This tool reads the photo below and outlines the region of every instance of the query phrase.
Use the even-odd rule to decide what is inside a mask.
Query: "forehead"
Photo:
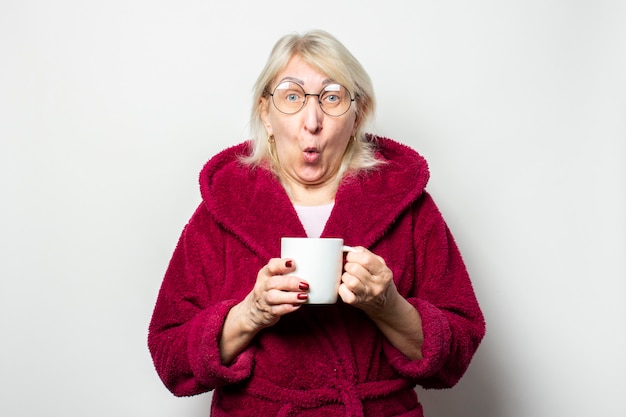
[[[324,73],[306,62],[299,56],[295,54],[288,62],[282,70],[277,73],[276,81],[280,82],[287,79],[298,83],[304,86],[322,86],[332,81],[332,79]]]

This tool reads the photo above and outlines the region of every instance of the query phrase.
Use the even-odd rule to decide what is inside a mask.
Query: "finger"
[[[344,266],[344,271],[356,277],[361,280],[365,281],[370,274],[369,270],[363,265],[357,262],[347,262]]]
[[[293,260],[289,258],[272,258],[266,266],[267,270],[269,276],[274,275],[282,275],[291,272],[295,269],[295,264]]]
[[[295,269],[295,264],[293,260],[288,258],[272,258],[259,272],[259,277],[263,277],[267,281],[277,276],[282,276],[291,272]],[[294,286],[297,287],[298,283]],[[297,281],[291,281],[292,283]]]
[[[269,306],[278,306],[284,304],[302,304],[308,300],[308,296],[307,292],[299,291],[285,291],[273,289],[266,292],[265,298],[266,302]]]
[[[363,293],[365,286],[360,278],[347,272],[342,275],[342,283],[351,293],[358,294]]]
[[[282,315],[293,311],[293,309],[299,307],[308,300],[309,283],[295,276],[282,274],[292,272],[295,268],[295,264],[293,260],[288,258],[272,258],[264,268],[260,271],[256,286],[258,289],[257,296],[259,301],[270,309],[270,314]]]
[[[367,248],[360,246],[357,246],[349,248],[352,250],[346,251],[346,258],[358,258],[364,255],[371,254],[371,253]]]
[[[355,252],[349,252],[346,256],[346,262],[359,264],[369,270],[371,268],[375,266],[378,261],[377,256],[365,248],[359,246]]]
[[[344,303],[351,305],[355,304],[357,300],[357,296],[343,283],[339,286],[338,293],[339,297],[341,298]]]
[[[349,255],[353,255],[346,258],[346,266],[349,264],[357,264],[361,266],[370,275],[375,276],[383,274],[388,268],[384,259],[381,257],[371,252],[367,251]],[[352,274],[361,276],[362,274],[355,270]]]
[[[308,292],[309,288],[308,282],[296,276],[286,275],[276,275],[269,278],[266,283],[265,287],[266,291],[273,290],[277,290],[287,292]]]
[[[291,313],[299,309],[302,305],[302,303],[295,303],[293,304],[281,304],[273,307],[273,314],[278,317]]]

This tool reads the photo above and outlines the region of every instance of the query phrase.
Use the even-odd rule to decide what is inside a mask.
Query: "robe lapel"
[[[297,237],[305,237],[306,233],[285,191],[273,174],[262,168],[253,168],[243,165],[232,156],[232,150],[228,155],[218,154],[212,172],[204,172],[206,183],[202,186],[205,203],[217,222],[237,237],[247,246],[264,259],[280,256],[280,238],[284,236]]]
[[[387,162],[373,172],[351,176],[344,180],[337,193],[334,208],[322,236],[329,237],[342,237],[346,245],[370,247],[380,239],[402,213],[423,193],[428,177],[428,169],[425,163],[421,164],[422,159],[413,157],[398,161],[398,154],[402,155],[404,145],[389,141],[385,141],[387,147],[378,156]]]

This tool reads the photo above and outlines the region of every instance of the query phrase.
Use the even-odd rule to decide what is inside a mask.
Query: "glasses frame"
[[[353,101],[354,102],[357,97],[352,97],[351,91],[346,87],[341,84],[337,83],[331,83],[338,85],[343,88],[347,91],[350,98],[350,104],[343,113],[336,115],[327,113],[324,109],[321,102],[320,97],[325,91],[324,91],[328,86],[323,87],[318,94],[306,93],[303,87],[299,84],[292,81],[287,81],[297,85],[301,88],[304,94],[304,98],[299,109],[294,112],[286,112],[280,109],[276,104],[274,100],[274,94],[277,89],[283,82],[279,83],[272,91],[267,93],[272,97],[272,102],[275,108],[281,113],[291,115],[296,114],[302,110],[306,106],[309,96],[316,96],[318,104],[323,113],[331,117],[338,117],[342,116],[347,113],[350,109]]]

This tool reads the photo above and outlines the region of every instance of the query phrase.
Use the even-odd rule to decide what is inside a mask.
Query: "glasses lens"
[[[284,113],[290,114],[298,112],[303,107],[305,99],[305,93],[301,86],[295,83],[286,81],[278,85],[275,89],[272,97],[274,104],[278,110]]]
[[[351,103],[351,97],[349,92],[346,88],[339,84],[329,84],[320,92],[319,101],[323,111],[327,114],[333,116],[340,116],[347,112]]]

